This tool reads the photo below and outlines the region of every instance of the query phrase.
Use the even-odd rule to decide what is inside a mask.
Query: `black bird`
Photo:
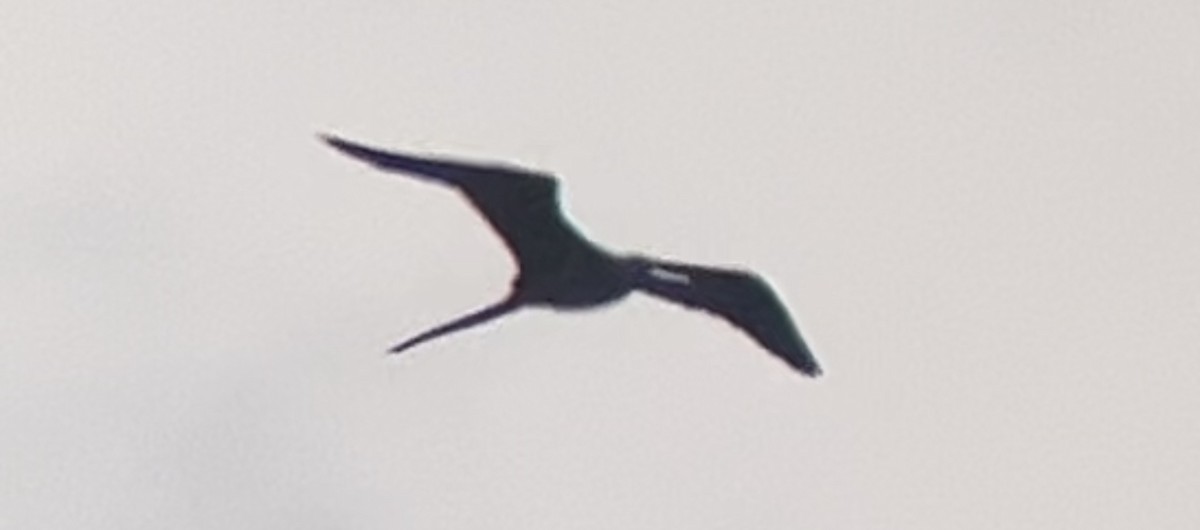
[[[579,309],[603,305],[620,299],[635,290],[720,316],[755,339],[759,344],[803,374],[816,377],[822,371],[777,296],[763,279],[752,272],[687,264],[635,255],[615,256],[589,241],[563,217],[558,200],[558,182],[552,175],[512,166],[414,156],[373,148],[325,134],[322,139],[341,152],[390,172],[398,172],[458,189],[480,211],[514,256],[519,269],[506,299],[416,335],[390,349],[397,353],[426,341],[491,320],[526,306],[547,306],[560,309]]]

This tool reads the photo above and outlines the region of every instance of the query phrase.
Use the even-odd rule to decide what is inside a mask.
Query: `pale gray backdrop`
[[[1191,529],[1200,525],[1200,393],[1200,252],[1200,5],[1193,1],[647,2],[323,1],[257,2],[9,0],[0,26],[0,528],[49,529],[627,529]],[[501,296],[513,270],[502,246],[461,199],[449,192],[373,172],[326,149],[313,136],[321,130],[406,149],[501,159],[560,173],[571,215],[601,242],[700,262],[751,266],[775,281],[828,372],[820,381],[800,378],[721,323],[640,297],[590,316],[529,312],[388,361],[382,351],[405,335]]]

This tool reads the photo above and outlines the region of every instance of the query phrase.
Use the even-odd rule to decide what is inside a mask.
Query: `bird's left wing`
[[[329,135],[321,135],[324,141],[343,153],[387,171],[400,173],[456,188],[467,197],[505,243],[516,259],[522,274],[540,275],[559,270],[573,250],[586,246],[585,239],[563,216],[559,202],[558,180],[550,175],[513,166],[475,163],[438,157],[418,156],[372,147]]]
[[[637,287],[646,293],[695,309],[700,309],[720,317],[744,331],[762,346],[797,370],[808,376],[819,376],[822,372],[813,354],[798,332],[787,310],[770,286],[760,277],[750,272],[641,258],[648,266],[637,280]]]

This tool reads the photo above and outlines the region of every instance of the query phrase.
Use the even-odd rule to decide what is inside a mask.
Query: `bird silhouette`
[[[320,137],[336,150],[388,172],[397,172],[458,189],[478,209],[514,256],[518,269],[508,295],[500,301],[413,336],[389,350],[398,353],[435,338],[478,325],[527,306],[566,309],[590,308],[617,301],[635,290],[719,316],[745,332],[767,350],[803,374],[816,377],[822,371],[778,297],[762,278],[749,271],[695,265],[637,255],[615,256],[590,241],[564,218],[558,199],[558,181],[553,175],[508,165],[479,163],[405,154],[362,145],[330,135]]]

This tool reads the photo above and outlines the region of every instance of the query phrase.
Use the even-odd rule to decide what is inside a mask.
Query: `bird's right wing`
[[[556,270],[575,246],[584,243],[583,237],[563,218],[558,198],[558,181],[550,175],[511,166],[489,165],[439,158],[416,156],[374,148],[325,134],[321,139],[341,152],[386,171],[403,173],[456,188],[464,194],[480,212],[514,255],[523,273],[536,274],[542,270]]]
[[[808,376],[819,376],[822,372],[814,356],[798,332],[787,310],[770,286],[760,276],[744,271],[700,266],[667,261],[638,258],[649,265],[637,280],[637,288],[647,293],[690,308],[702,310],[720,317],[744,331],[762,346],[797,370]]]

